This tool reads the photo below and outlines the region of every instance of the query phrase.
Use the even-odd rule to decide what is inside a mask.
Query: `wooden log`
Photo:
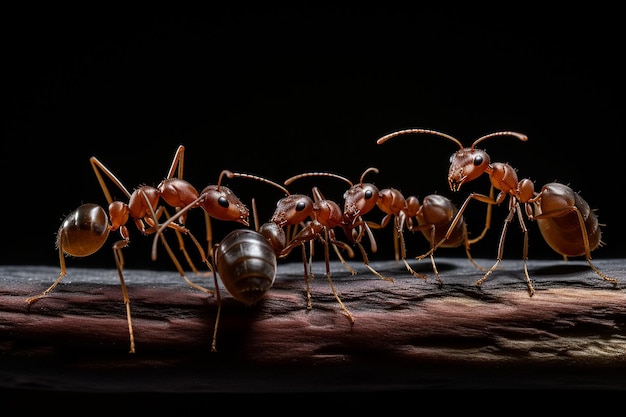
[[[312,309],[307,311],[302,263],[281,264],[273,287],[256,307],[243,306],[222,288],[222,314],[218,330],[217,353],[210,350],[217,309],[216,298],[189,287],[175,271],[125,270],[125,276],[130,298],[137,353],[129,354],[129,334],[119,281],[115,270],[71,268],[54,292],[28,306],[25,299],[46,289],[58,277],[59,268],[35,266],[0,266],[2,289],[0,296],[0,382],[3,389],[66,392],[197,392],[382,391],[471,388],[568,388],[617,389],[626,387],[626,280],[624,259],[593,260],[603,273],[619,279],[617,286],[603,280],[582,260],[528,261],[536,292],[530,298],[520,260],[504,260],[499,268],[480,288],[472,283],[483,275],[465,259],[437,258],[443,286],[438,284],[426,259],[413,266],[428,279],[413,278],[400,263],[392,261],[371,263],[377,271],[394,278],[393,283],[378,278],[357,262],[350,261],[358,273],[352,277],[338,261],[330,264],[334,286],[355,320],[352,325],[333,296],[321,262],[314,265],[315,276],[311,281]],[[211,276],[189,276],[196,283],[213,289]],[[477,259],[481,265],[490,266],[492,261]]]

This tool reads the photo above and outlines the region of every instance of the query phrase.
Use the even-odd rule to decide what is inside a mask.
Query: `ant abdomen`
[[[108,217],[104,209],[98,204],[87,203],[80,206],[69,214],[62,223],[57,234],[57,247],[63,250],[64,253],[77,257],[85,257],[94,253],[100,249],[108,238],[110,229],[109,228]]]
[[[216,268],[222,282],[230,294],[239,301],[247,305],[256,304],[272,286],[276,275],[277,267],[277,260],[276,253],[266,237],[254,230],[241,228],[234,230],[227,235],[215,249],[215,260]]]
[[[440,247],[454,248],[460,246],[466,241],[467,235],[466,225],[463,219],[461,219],[446,239],[448,229],[458,212],[457,208],[447,197],[437,194],[431,194],[424,197],[422,201],[422,210],[417,219],[420,225],[434,225],[434,238],[433,242],[438,242],[443,239],[444,241]],[[430,230],[424,229],[422,232],[426,239],[431,240]]]
[[[601,245],[601,231],[597,217],[595,213],[581,196],[565,184],[553,182],[543,186],[539,198],[535,203],[536,212],[535,216],[542,235],[551,248],[561,255],[568,257],[585,256],[589,252],[594,250]],[[581,229],[579,213],[584,222],[584,229]],[[588,245],[588,251],[585,245],[585,240],[582,233],[586,234]]]

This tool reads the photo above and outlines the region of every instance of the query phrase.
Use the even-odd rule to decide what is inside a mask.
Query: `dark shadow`
[[[589,265],[585,264],[557,263],[558,261],[553,265],[535,268],[534,268],[528,272],[532,275],[544,276],[548,276],[567,275],[578,274],[584,271],[591,271]]]

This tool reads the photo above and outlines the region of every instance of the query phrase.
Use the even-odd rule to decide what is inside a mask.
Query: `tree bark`
[[[210,351],[218,304],[216,297],[189,287],[176,271],[125,270],[137,353],[129,354],[129,333],[120,283],[115,270],[69,268],[61,283],[47,296],[27,306],[26,298],[44,291],[58,277],[59,268],[34,266],[0,266],[2,289],[0,296],[0,370],[3,388],[93,392],[161,391],[176,392],[245,392],[399,390],[430,388],[626,388],[626,322],[625,261],[620,259],[593,260],[602,273],[620,279],[616,285],[601,279],[584,260],[529,261],[529,271],[536,293],[530,297],[520,260],[507,260],[479,287],[473,283],[484,274],[464,259],[436,259],[443,285],[439,285],[427,259],[411,265],[428,279],[411,276],[401,262],[372,262],[371,266],[394,282],[381,280],[357,262],[349,261],[358,274],[352,276],[338,261],[331,264],[332,279],[339,296],[354,318],[352,324],[333,295],[322,263],[315,262],[310,286],[312,309],[307,310],[302,263],[280,264],[274,285],[259,304],[250,307],[239,303],[221,286],[222,307],[217,336],[217,352]],[[187,276],[206,288],[214,288],[212,276]],[[493,261],[478,260],[481,265],[490,266]]]

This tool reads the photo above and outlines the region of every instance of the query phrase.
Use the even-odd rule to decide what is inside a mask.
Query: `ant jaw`
[[[462,185],[464,181],[459,181],[451,179],[449,181],[449,186],[451,190],[451,191],[456,192],[460,191],[461,185]]]
[[[461,186],[466,182],[470,181],[473,178],[469,178],[468,175],[463,175],[461,170],[459,170],[459,171],[455,173],[448,176],[448,181],[450,189],[454,192],[456,192],[460,191]]]
[[[345,222],[350,223],[354,223],[359,215],[361,215],[361,210],[360,210],[354,206],[344,208],[344,209],[342,217]]]

